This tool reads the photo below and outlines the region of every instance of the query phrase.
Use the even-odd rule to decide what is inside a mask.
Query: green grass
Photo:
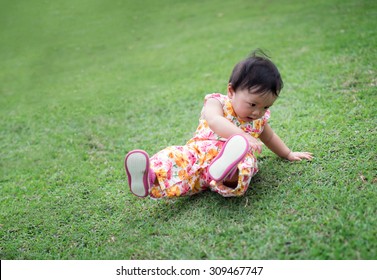
[[[163,1],[18,1],[2,0],[0,13],[0,259],[377,259],[376,133],[377,37],[376,31],[377,4],[374,0],[272,1],[253,0]],[[286,87],[272,109],[271,125],[292,149],[314,152],[316,158],[311,162],[290,163],[265,150],[260,159],[260,173],[254,178],[246,195],[240,198],[227,199],[210,192],[174,200],[155,201],[138,199],[129,193],[123,168],[123,156],[132,149],[141,148],[152,154],[167,146],[185,144],[195,129],[205,93],[224,92],[233,65],[257,47],[267,50],[282,72]]]

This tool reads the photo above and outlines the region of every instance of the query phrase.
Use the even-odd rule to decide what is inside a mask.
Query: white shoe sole
[[[141,197],[145,197],[148,195],[149,187],[149,158],[147,153],[140,150],[136,150],[131,152],[126,156],[125,161],[125,167],[128,177],[129,186],[132,193],[137,196]]]
[[[208,169],[209,176],[216,181],[220,181],[224,179],[236,166],[243,158],[247,152],[249,148],[249,144],[246,138],[240,135],[235,135],[227,141],[219,155],[217,156],[211,164]]]

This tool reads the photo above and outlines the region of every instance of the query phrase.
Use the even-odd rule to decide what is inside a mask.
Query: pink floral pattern
[[[222,182],[217,182],[209,178],[207,174],[207,168],[220,151],[226,140],[213,132],[204,118],[202,111],[198,127],[192,139],[189,140],[185,146],[172,146],[164,149],[150,158],[151,168],[155,173],[158,183],[153,185],[150,190],[150,197],[155,198],[161,198],[166,197],[170,198],[195,194],[203,191],[209,189],[225,197],[236,196],[242,196],[247,190],[249,186],[251,178],[258,172],[257,162],[256,158],[251,150],[247,153],[245,157],[238,165],[239,174],[237,188],[226,187]],[[209,98],[215,98],[220,101],[223,106],[224,116],[230,121],[257,139],[262,132],[266,123],[270,117],[270,110],[266,111],[265,115],[261,118],[252,122],[245,122],[238,119],[233,109],[230,99],[225,95],[214,93],[205,96],[204,105]]]

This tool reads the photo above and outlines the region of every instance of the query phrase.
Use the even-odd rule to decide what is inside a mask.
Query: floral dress
[[[155,172],[158,183],[151,186],[149,194],[151,198],[175,197],[192,195],[203,191],[209,189],[225,197],[240,196],[244,194],[248,188],[251,179],[258,171],[257,162],[256,158],[251,150],[246,154],[244,158],[238,165],[239,174],[237,187],[231,188],[224,185],[223,182],[217,182],[213,180],[208,176],[207,171],[208,166],[221,150],[226,140],[213,132],[209,127],[207,121],[203,118],[204,105],[203,108],[198,127],[192,139],[189,140],[185,146],[175,146],[167,147],[150,158],[150,167]],[[233,109],[230,99],[225,95],[215,93],[205,95],[204,106],[209,98],[214,98],[220,101],[223,107],[224,117],[253,137],[258,138],[262,132],[270,116],[270,110],[266,111],[265,115],[261,118],[251,122],[246,122],[238,119]]]

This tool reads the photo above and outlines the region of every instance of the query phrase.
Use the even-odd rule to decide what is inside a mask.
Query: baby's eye
[[[253,103],[249,105],[252,107],[255,107],[257,105]]]
[[[263,108],[266,110],[270,108],[271,107],[267,106]]]

